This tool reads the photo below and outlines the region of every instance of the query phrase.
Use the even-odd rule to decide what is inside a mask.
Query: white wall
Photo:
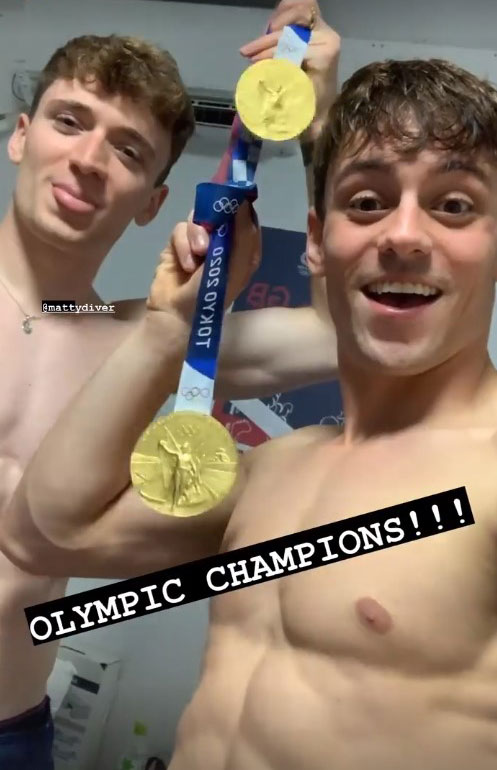
[[[169,48],[176,58],[188,86],[233,89],[245,64],[237,52],[239,46],[262,32],[267,17],[264,11],[195,6],[184,3],[145,3],[141,0],[108,0],[104,2],[63,0],[0,0],[0,95],[0,114],[10,102],[10,77],[24,58],[26,68],[40,69],[52,51],[70,37],[85,33],[105,33],[138,34]],[[152,750],[166,752],[172,745],[177,720],[197,680],[206,627],[207,603],[182,607],[80,636],[78,640],[117,652],[124,661],[122,679],[107,730],[99,770],[112,770],[135,718],[150,725]],[[98,276],[97,289],[108,299],[146,295],[158,255],[173,225],[187,214],[193,203],[195,184],[209,179],[226,144],[227,132],[201,131],[170,176],[171,196],[159,218],[144,231],[133,226],[116,246]],[[266,154],[257,174],[260,193],[258,208],[263,224],[290,229],[305,229],[306,201],[299,153],[281,158],[274,150]],[[377,58],[445,57],[497,82],[497,59],[494,51],[350,39],[344,39],[340,78],[348,77],[357,68]],[[6,135],[0,135],[0,211],[6,207],[15,176],[5,157]],[[100,585],[102,581],[72,580],[70,593]],[[497,362],[497,328],[494,322],[490,347]]]

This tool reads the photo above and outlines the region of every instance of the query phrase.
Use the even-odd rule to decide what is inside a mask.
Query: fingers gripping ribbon
[[[201,281],[195,315],[192,326],[192,339],[187,363],[213,385],[217,366],[217,357],[221,333],[230,254],[232,245],[235,216],[240,206],[247,200],[251,205],[257,196],[256,184],[235,185],[210,182],[197,185],[194,215],[194,222],[203,226],[210,234],[209,246]]]

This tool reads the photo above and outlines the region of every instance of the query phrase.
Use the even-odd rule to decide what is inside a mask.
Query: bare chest
[[[17,309],[3,308],[0,312],[0,347],[4,364],[0,384],[0,507],[9,499],[27,463],[45,435],[75,394],[129,331],[129,326],[109,318],[81,319],[44,318],[33,322],[33,332],[29,335],[23,334]]]
[[[345,519],[352,521],[355,516],[465,485],[477,524],[344,560],[329,561],[324,566],[219,597],[216,613],[224,619],[232,617],[245,623],[249,632],[318,653],[359,657],[383,665],[408,666],[411,671],[458,668],[471,664],[487,644],[497,671],[497,554],[495,533],[497,520],[497,458],[490,439],[443,435],[427,436],[424,443],[396,446],[394,441],[371,450],[343,451],[326,445],[276,458],[272,467],[256,470],[228,529],[225,547],[233,549]]]

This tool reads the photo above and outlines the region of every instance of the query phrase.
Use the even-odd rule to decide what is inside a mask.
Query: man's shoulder
[[[308,444],[312,444],[325,441],[327,442],[336,439],[343,432],[343,428],[338,425],[320,425],[312,425],[297,429],[277,439],[274,439],[272,443],[280,442],[284,442],[289,446],[302,446]]]
[[[139,321],[144,316],[146,309],[146,298],[136,298],[134,299],[127,299],[114,301],[111,303],[114,307],[115,315],[116,320],[127,321]]]
[[[294,430],[284,436],[272,439],[247,452],[246,457],[249,466],[269,459],[269,458],[312,447],[320,444],[333,442],[339,437],[342,432],[341,426],[319,425],[313,425]]]

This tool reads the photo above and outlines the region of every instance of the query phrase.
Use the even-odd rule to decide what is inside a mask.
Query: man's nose
[[[109,156],[109,152],[105,140],[101,137],[95,134],[89,133],[80,137],[79,141],[74,146],[70,159],[71,165],[77,168],[80,173],[87,175],[93,174],[102,179],[106,179]]]
[[[427,228],[427,216],[416,200],[410,200],[402,203],[385,220],[385,227],[378,240],[378,247],[380,254],[395,254],[401,258],[405,258],[422,255],[427,256],[432,252],[432,240]]]

